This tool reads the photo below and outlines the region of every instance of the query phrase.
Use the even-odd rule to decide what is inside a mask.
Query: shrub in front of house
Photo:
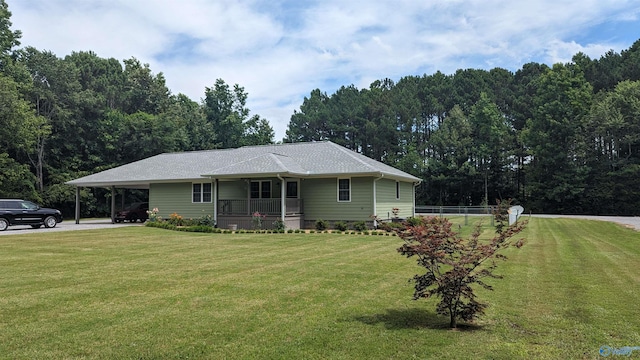
[[[196,225],[184,228],[185,230],[186,231],[193,232],[212,233],[216,232],[216,229],[210,226],[204,225]]]
[[[281,220],[283,219],[277,219],[273,221],[273,226],[276,231],[280,232],[280,231],[284,232],[285,228],[285,223]]]
[[[315,225],[315,229],[319,231],[325,231],[328,227],[328,223],[325,221],[320,219],[316,221]]]
[[[174,212],[175,213],[172,213],[167,221],[171,224],[175,226],[183,226],[184,224],[184,220],[182,216]]]
[[[348,228],[348,226],[346,222],[342,221],[339,221],[334,223],[334,228],[342,232],[346,231]]]
[[[196,224],[197,225],[213,227],[215,227],[216,223],[212,215],[206,214],[208,215],[203,215],[203,216],[195,220]]]
[[[367,230],[367,226],[365,221],[357,221],[353,223],[353,229],[359,232],[361,232]]]
[[[149,227],[153,227],[165,229],[170,230],[176,230],[177,228],[178,227],[166,221],[156,221],[154,222],[146,222],[146,224],[145,225]]]

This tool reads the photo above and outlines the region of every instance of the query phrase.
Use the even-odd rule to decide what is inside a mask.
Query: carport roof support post
[[[75,204],[75,223],[78,224],[79,224],[80,214],[80,190],[79,186],[76,186],[75,197],[76,195]]]
[[[115,201],[116,191],[115,186],[111,186],[111,222],[114,223],[115,223]]]

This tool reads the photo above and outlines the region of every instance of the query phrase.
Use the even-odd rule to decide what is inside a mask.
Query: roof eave
[[[422,182],[422,179],[412,176],[405,176],[384,172],[361,172],[339,173],[306,173],[284,172],[270,172],[268,173],[254,173],[232,174],[208,174],[202,175],[202,177],[216,179],[258,178],[271,177],[279,177],[312,178],[336,178],[359,177],[382,177],[387,179],[410,182]]]
[[[73,180],[64,183],[71,186],[84,187],[98,187],[109,188],[113,186],[117,188],[132,188],[149,189],[150,184],[167,183],[193,182],[202,181],[202,178],[185,178],[181,179],[153,179],[139,180],[117,181],[83,181]]]
[[[206,174],[200,175],[205,178],[218,179],[227,179],[250,178],[254,178],[277,177],[304,177],[308,175],[303,173],[298,173],[286,171],[276,172],[254,173],[247,173],[225,174]]]
[[[114,181],[104,182],[100,181],[92,182],[78,182],[70,181],[65,183],[65,184],[78,187],[108,188],[112,187],[121,188],[128,188],[149,189],[150,182],[146,181],[142,182],[122,181]]]

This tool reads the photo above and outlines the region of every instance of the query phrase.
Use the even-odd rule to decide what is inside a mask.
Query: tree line
[[[462,69],[450,75],[437,72],[431,75],[405,76],[396,82],[386,79],[373,82],[369,88],[359,89],[352,85],[342,87],[330,95],[317,89],[313,90],[291,117],[285,142],[330,140],[424,179],[417,191],[417,203],[422,204],[463,206],[493,204],[496,199],[511,199],[534,212],[559,213],[616,214],[634,215],[640,213],[640,188],[636,185],[640,172],[640,40],[620,53],[609,51],[598,59],[591,59],[583,53],[576,54],[569,63],[551,65],[528,63],[514,73],[499,67],[490,70]]]
[[[568,64],[527,63],[514,73],[504,69],[461,69],[449,75],[439,72],[429,75],[377,80],[364,89],[344,85],[331,95],[315,88],[292,115],[283,142],[329,140],[424,179],[417,189],[417,203],[436,205],[480,205],[510,198],[528,210],[551,213],[637,214],[640,207],[640,190],[634,185],[640,173],[640,40],[621,53],[610,51],[595,60],[579,52]],[[171,94],[163,74],[155,72],[135,58],[126,59],[102,58],[90,51],[74,52],[62,58],[51,52],[29,47],[19,48],[21,32],[11,29],[10,13],[5,0],[0,0],[0,197],[23,197],[73,213],[74,189],[64,185],[66,181],[164,152],[199,150],[274,143],[274,131],[267,120],[251,113],[246,104],[248,94],[237,84],[232,86],[219,79],[204,89],[204,98],[197,102],[182,94]],[[98,189],[82,189],[83,216],[108,213],[107,191]]]
[[[74,189],[64,184],[66,181],[161,153],[255,145],[274,142],[274,132],[267,120],[251,113],[246,104],[248,93],[239,85],[230,86],[220,78],[210,87],[205,87],[202,102],[195,102],[183,94],[172,94],[167,87],[162,73],[153,73],[148,64],[143,64],[135,58],[119,61],[113,58],[102,58],[90,51],[75,52],[62,58],[51,52],[29,47],[19,48],[21,33],[11,29],[10,14],[6,1],[0,0],[0,197],[26,198],[63,209],[63,213],[71,214],[75,197]],[[82,189],[83,215],[108,214],[107,192],[99,189]]]

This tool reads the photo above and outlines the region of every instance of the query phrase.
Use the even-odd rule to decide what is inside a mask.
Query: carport
[[[207,179],[201,175],[209,168],[208,162],[212,160],[209,152],[191,152],[187,153],[164,153],[102,171],[66,182],[69,185],[76,186],[75,221],[79,223],[81,204],[80,188],[101,188],[110,190],[111,194],[111,220],[115,223],[116,205],[116,199],[119,190],[150,190],[152,184],[183,182],[201,182]]]
[[[80,189],[84,187],[87,188],[104,188],[110,190],[110,199],[111,197],[110,206],[110,218],[112,223],[115,223],[116,207],[116,199],[119,191],[122,191],[121,196],[121,203],[120,207],[124,209],[126,189],[149,190],[149,183],[118,183],[114,182],[108,183],[100,183],[82,182],[82,178],[65,183],[76,187],[75,196],[75,223],[80,224],[80,214],[81,204]]]

